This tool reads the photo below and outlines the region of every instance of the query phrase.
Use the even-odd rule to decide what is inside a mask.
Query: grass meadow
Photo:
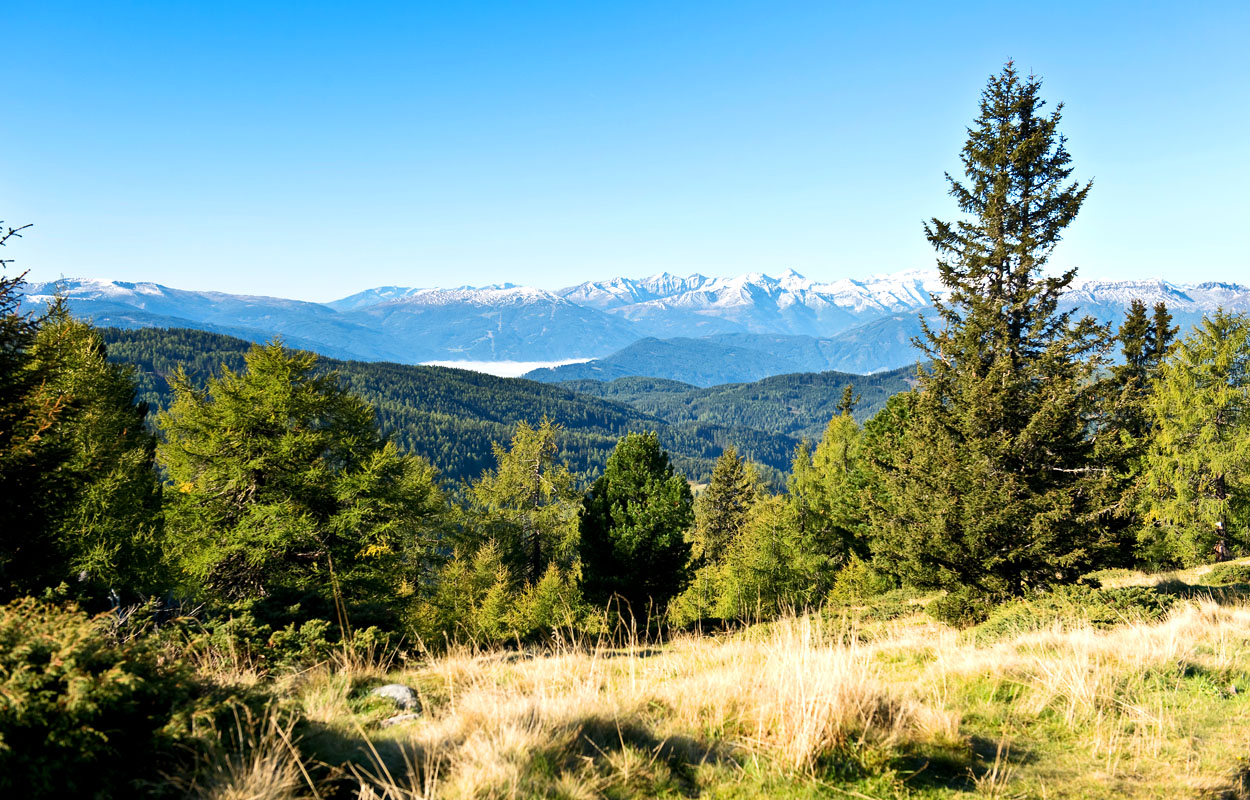
[[[872,603],[714,633],[685,632],[660,641],[554,639],[545,646],[486,651],[467,645],[405,661],[390,658],[338,658],[304,671],[265,677],[276,699],[265,713],[239,713],[221,748],[184,782],[188,796],[221,800],[504,798],[1042,798],[1250,798],[1250,585],[1210,586],[1203,569],[1161,576],[1122,572],[1100,575],[1105,592],[1134,586],[1166,594],[1170,603],[1154,613],[1084,614],[1080,604],[1021,603],[1011,613],[971,629],[957,630],[933,621],[923,612],[924,596],[894,603],[889,614],[874,614]],[[262,679],[246,665],[220,653],[202,658],[199,669],[220,683],[247,684]],[[392,681],[416,688],[424,709],[402,719],[389,701],[368,695],[371,688]]]

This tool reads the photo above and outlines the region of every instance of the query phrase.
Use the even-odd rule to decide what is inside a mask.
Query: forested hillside
[[[911,388],[915,381],[915,367],[906,367],[888,372],[870,375],[856,375],[838,372],[802,373],[775,376],[755,382],[702,387],[659,378],[626,377],[607,382],[588,380],[567,381],[557,384],[581,394],[592,395],[626,405],[674,424],[693,422],[748,428],[818,441],[829,420],[839,412],[838,405],[845,387],[851,385],[860,399],[855,406],[855,418],[864,422],[882,409],[890,396]]]
[[[714,460],[728,444],[765,467],[771,481],[777,483],[792,459],[796,440],[780,433],[766,433],[706,416],[669,422],[621,403],[580,394],[563,387],[448,368],[325,359],[319,361],[320,369],[337,371],[344,385],[375,408],[380,429],[406,451],[425,456],[450,479],[474,478],[493,463],[491,442],[507,442],[517,422],[538,423],[545,415],[565,428],[561,438],[562,454],[573,470],[588,477],[604,462],[619,438],[629,431],[655,430],[679,469],[694,480],[707,480]],[[166,407],[171,395],[168,379],[180,365],[195,384],[202,384],[223,365],[237,372],[251,343],[228,336],[187,329],[102,329],[110,360],[135,365],[139,399],[156,408]]]

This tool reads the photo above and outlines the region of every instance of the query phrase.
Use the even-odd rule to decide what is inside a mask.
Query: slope
[[[627,405],[673,424],[696,422],[754,429],[801,439],[818,440],[831,417],[835,414],[845,386],[850,384],[861,398],[854,414],[862,421],[877,413],[891,395],[910,389],[914,382],[915,366],[910,366],[888,372],[869,375],[857,375],[838,372],[805,373],[774,376],[756,382],[700,387],[673,381],[643,377],[626,377],[607,382],[580,380],[557,384],[571,390]]]
[[[425,456],[451,479],[472,478],[493,465],[492,442],[507,442],[517,421],[536,423],[545,415],[564,426],[563,455],[574,470],[588,477],[601,467],[619,437],[628,431],[655,430],[681,470],[696,481],[708,477],[713,461],[729,443],[769,468],[774,483],[788,466],[795,442],[791,437],[694,419],[673,424],[618,403],[575,393],[563,387],[448,368],[322,359],[321,368],[337,371],[344,384],[375,407],[380,428],[405,450]],[[184,329],[102,330],[110,360],[135,366],[138,398],[159,409],[171,398],[167,378],[181,365],[193,382],[201,384],[222,365],[239,370],[250,343],[223,335]]]

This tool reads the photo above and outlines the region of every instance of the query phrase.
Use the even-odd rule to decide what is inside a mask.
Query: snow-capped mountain
[[[643,332],[654,337],[741,332],[830,336],[877,316],[924,307],[930,303],[930,294],[944,291],[935,272],[915,271],[820,283],[789,269],[776,278],[758,272],[727,278],[710,278],[697,274],[682,278],[665,273],[637,280],[615,278],[608,281],[583,283],[558,292],[573,302],[598,308],[632,321]]]
[[[280,334],[289,344],[340,357],[418,363],[431,360],[532,361],[603,358],[648,337],[663,339],[738,336],[773,337],[767,351],[782,370],[795,360],[781,357],[786,347],[776,337],[802,336],[821,340],[821,358],[807,361],[869,372],[901,365],[911,357],[907,343],[916,330],[916,313],[946,294],[935,271],[914,271],[824,282],[811,280],[791,270],[774,277],[757,272],[731,277],[656,275],[639,279],[619,277],[553,291],[511,284],[452,288],[380,286],[327,304],[245,295],[180,290],[157,284],[82,279],[27,286],[26,305],[45,304],[58,290],[76,315],[93,318],[97,324],[127,327],[195,327],[260,341]],[[1166,303],[1177,323],[1187,327],[1218,306],[1231,311],[1250,311],[1250,287],[1225,283],[1178,284],[1160,280],[1075,280],[1062,305],[1116,324],[1133,299]],[[630,369],[642,369],[634,351]]]

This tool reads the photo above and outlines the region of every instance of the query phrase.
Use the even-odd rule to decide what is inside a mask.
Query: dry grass
[[[775,784],[827,788],[833,781],[857,796],[959,796],[970,790],[989,797],[1170,797],[1222,791],[1237,780],[1236,759],[1250,748],[1250,724],[1239,721],[1250,712],[1250,607],[1198,601],[1181,604],[1166,620],[1101,630],[1069,625],[987,644],[918,616],[892,622],[866,642],[844,625],[796,617],[722,637],[681,636],[656,648],[574,644],[540,652],[451,651],[413,669],[385,672],[384,665],[346,662],[290,677],[284,688],[315,732],[300,746],[323,763],[361,799],[692,796],[738,785],[735,796],[768,796]],[[245,759],[218,764],[219,781],[196,788],[199,797],[277,799],[311,796],[282,729],[273,722]],[[378,726],[390,711],[367,701],[367,686],[394,680],[419,688],[426,709],[420,718],[392,727]],[[935,753],[964,758],[943,774],[923,761]],[[245,786],[231,795],[221,786]]]

